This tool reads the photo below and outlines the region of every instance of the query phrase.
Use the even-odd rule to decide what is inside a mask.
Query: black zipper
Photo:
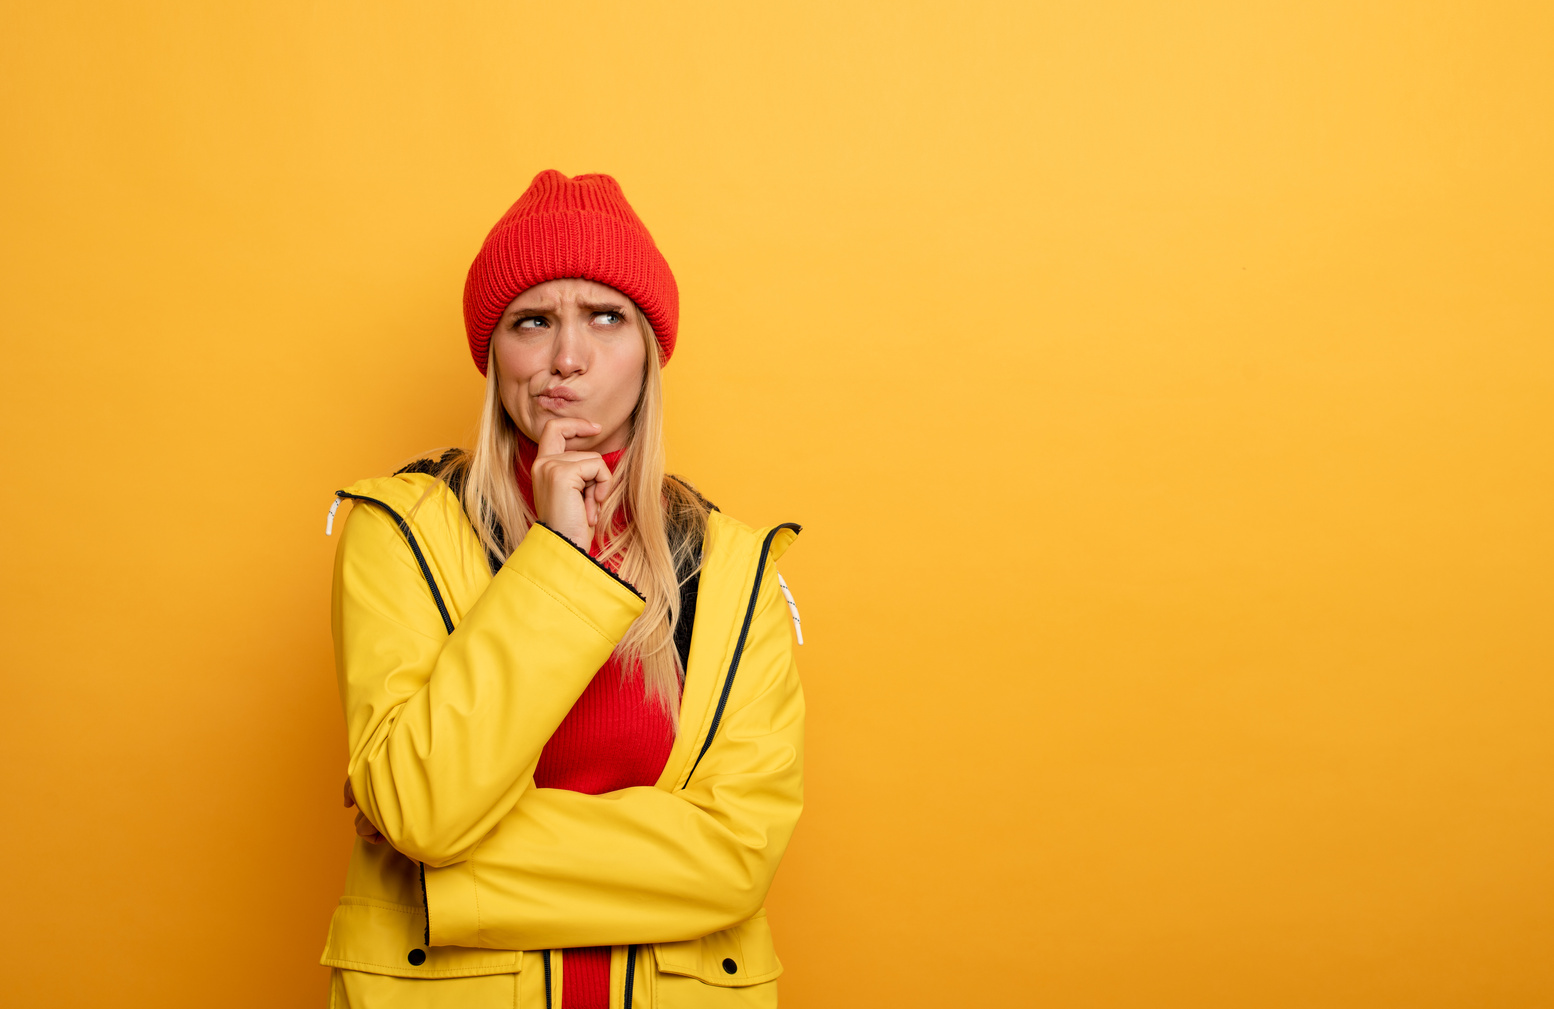
[[[777,533],[783,529],[790,529],[797,533],[802,532],[802,526],[790,522],[780,524],[769,531],[763,541],[754,583],[741,630],[708,734],[682,788],[686,788],[697,767],[712,743],[727,703],[753,618],[771,544]]]
[[[392,517],[407,540],[417,563],[430,590],[447,632],[451,635],[454,630],[454,624],[444,602],[431,571],[407,522],[393,509],[385,503],[374,498],[348,493],[344,491],[336,491],[336,497],[366,502],[379,506]]]
[[[545,993],[545,1001],[546,1009],[552,1009],[551,952],[549,949],[542,951]]]
[[[423,907],[426,912],[425,923],[424,944],[430,949],[429,908],[429,901],[427,893],[425,874],[425,863],[418,863],[419,869],[419,876],[420,886],[423,898]]]
[[[628,950],[625,972],[623,1009],[631,1009],[633,1000],[634,975],[638,946],[632,945]]]
[[[391,516],[406,539],[434,600],[447,632],[451,635],[454,629],[454,625],[431,571],[407,522],[392,508],[378,499],[337,490],[336,497],[374,504]],[[424,944],[430,949],[429,901],[426,888],[424,863],[419,863],[419,873],[424,909],[426,913]]]

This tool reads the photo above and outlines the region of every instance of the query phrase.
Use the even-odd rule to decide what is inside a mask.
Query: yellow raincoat
[[[644,606],[639,595],[566,539],[535,525],[494,577],[454,493],[429,475],[411,473],[360,482],[338,495],[354,502],[337,552],[332,613],[337,665],[348,733],[350,781],[360,807],[389,843],[357,841],[321,961],[332,968],[331,1006],[560,1009],[565,980],[559,948],[611,945],[611,1009],[690,1009],[776,1005],[778,963],[762,904],[802,807],[803,700],[794,658],[790,613],[771,567],[799,532],[792,524],[756,531],[715,511],[710,515],[676,741],[657,784],[596,795],[535,787],[532,778],[541,749]]]

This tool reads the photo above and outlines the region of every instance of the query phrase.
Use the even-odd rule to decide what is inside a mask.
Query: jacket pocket
[[[416,980],[351,970],[332,970],[330,1009],[510,1009],[519,1004],[532,1004],[521,999],[516,991],[521,975],[509,974],[444,978],[431,985],[424,979]]]
[[[428,946],[424,944],[425,917],[423,909],[369,898],[343,896],[333,915],[321,964],[342,969],[407,978],[446,978],[518,973],[524,964],[521,952],[449,946]]]
[[[777,1005],[776,980],[783,970],[776,955],[765,910],[735,927],[694,940],[653,945],[656,971],[654,1009],[728,1009],[735,1006],[764,1007]]]

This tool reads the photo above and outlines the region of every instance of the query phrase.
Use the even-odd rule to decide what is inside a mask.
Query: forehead
[[[597,282],[580,278],[559,278],[536,285],[519,294],[508,306],[508,310],[519,309],[552,309],[565,305],[607,306],[627,310],[633,304],[628,297],[613,287]]]

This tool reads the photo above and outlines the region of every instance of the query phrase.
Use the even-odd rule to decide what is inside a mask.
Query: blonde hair
[[[671,715],[670,724],[676,724],[683,673],[673,639],[677,626],[693,615],[681,613],[681,583],[699,570],[701,549],[710,506],[688,483],[664,473],[663,396],[658,342],[640,309],[636,316],[647,350],[642,387],[630,420],[630,436],[597,522],[601,560],[618,559],[617,574],[645,597],[646,606],[614,651],[629,679],[640,662],[645,695]],[[457,489],[473,529],[494,563],[504,562],[538,519],[521,496],[513,473],[518,429],[501,401],[494,339],[488,359],[486,392],[473,452],[445,456],[437,475]],[[617,517],[624,509],[627,520],[617,529]]]

